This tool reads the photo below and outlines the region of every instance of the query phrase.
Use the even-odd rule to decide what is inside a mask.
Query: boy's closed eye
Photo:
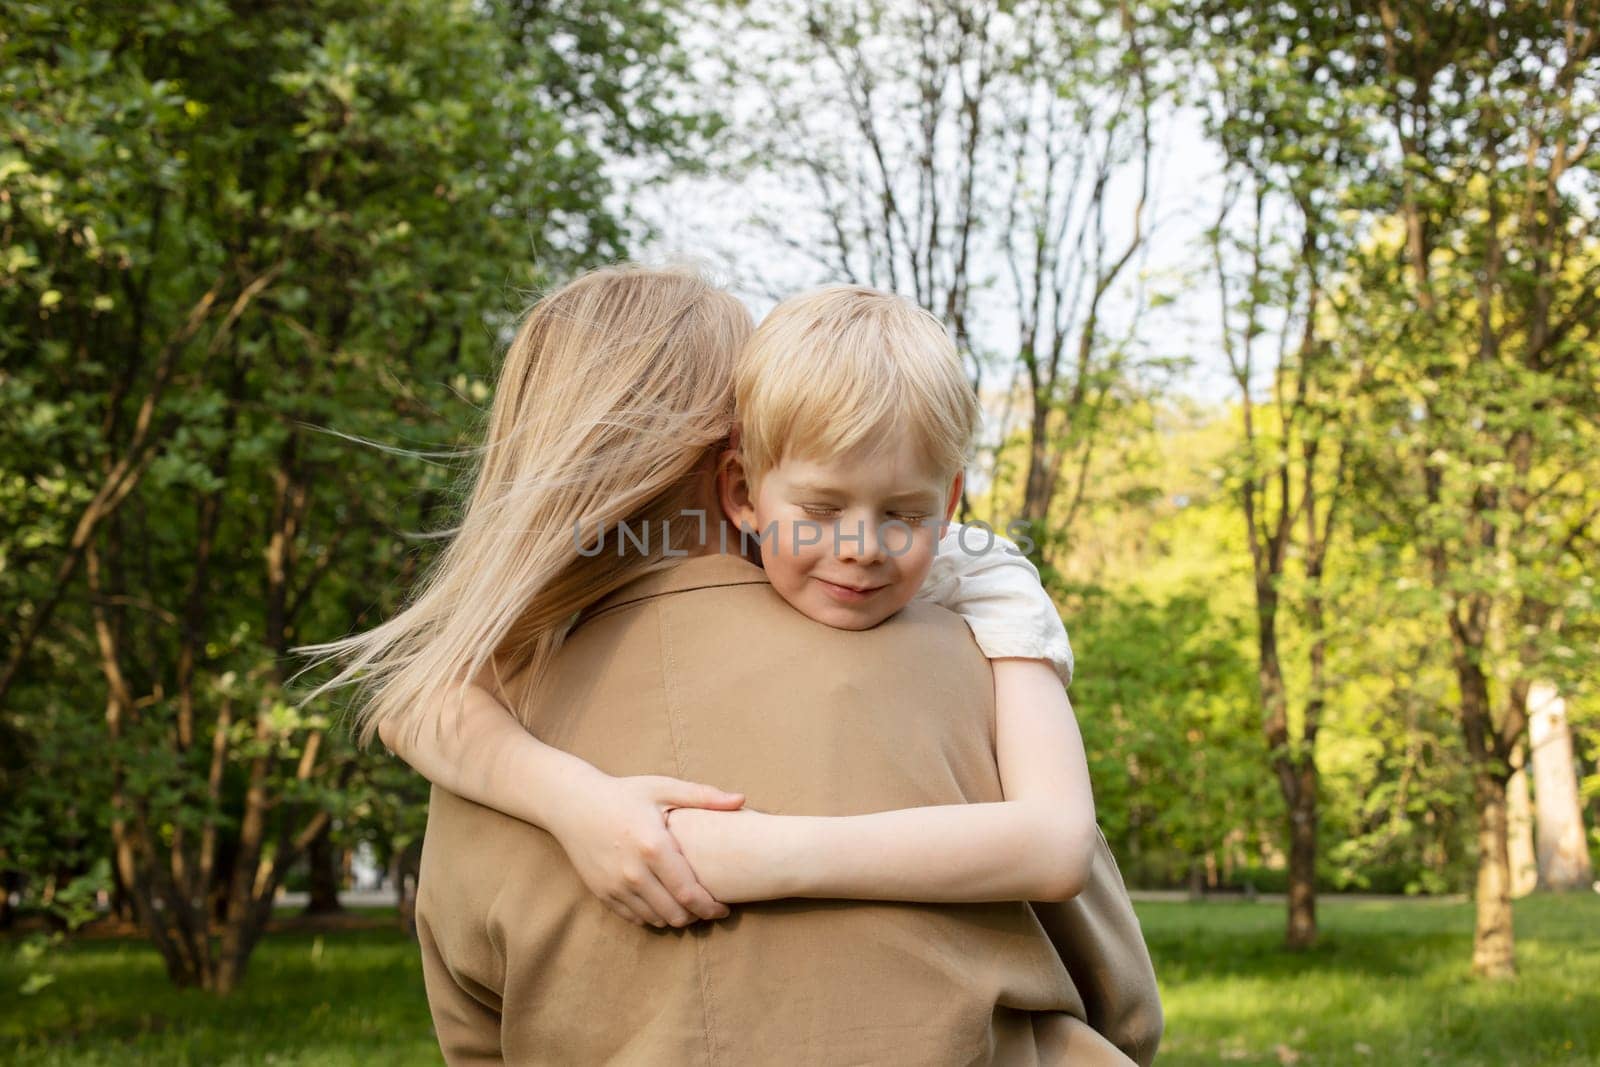
[[[887,514],[888,520],[902,522],[911,526],[919,526],[929,518],[928,514],[891,512]],[[827,518],[832,517],[839,513],[840,509],[834,506],[822,505],[801,505],[801,510],[809,516],[819,518]]]

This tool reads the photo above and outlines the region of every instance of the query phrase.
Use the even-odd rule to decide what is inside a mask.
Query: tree
[[[497,330],[506,323],[507,284],[527,288],[621,250],[624,223],[605,206],[612,190],[578,98],[600,73],[625,87],[674,59],[669,35],[631,56],[563,52],[565,38],[515,41],[505,11],[480,5],[309,0],[263,7],[212,2],[157,9],[29,4],[0,41],[6,116],[0,141],[0,319],[0,382],[6,528],[0,594],[20,626],[4,635],[0,698],[17,733],[37,737],[55,714],[99,723],[113,869],[176,982],[227,992],[237,987],[286,871],[336,818],[351,815],[370,777],[327,708],[297,710],[287,688],[292,645],[345,632],[392,605],[420,564],[402,531],[447,522],[455,474],[445,465],[395,465],[390,454],[349,441],[453,440],[473,431]],[[699,119],[656,106],[625,142],[637,151],[697,134]],[[8,796],[73,790],[69,768],[46,761],[4,781]],[[581,0],[544,13],[577,20],[590,5]],[[594,108],[632,107],[624,87]]]
[[[1406,0],[1331,5],[1194,5],[1205,27],[1247,41],[1250,53],[1276,59],[1239,82],[1253,94],[1280,84],[1277,63],[1303,76],[1309,99],[1338,101],[1334,112],[1274,108],[1247,133],[1249,152],[1294,153],[1294,163],[1327,163],[1327,149],[1346,152],[1331,171],[1349,192],[1337,221],[1360,249],[1326,261],[1342,277],[1321,280],[1342,309],[1337,334],[1358,368],[1363,388],[1351,422],[1362,430],[1352,461],[1365,489],[1361,508],[1381,517],[1397,568],[1421,564],[1433,593],[1432,610],[1450,641],[1459,723],[1473,776],[1479,855],[1475,968],[1484,975],[1514,972],[1507,850],[1506,784],[1526,727],[1527,688],[1547,671],[1573,675],[1579,657],[1564,636],[1594,611],[1592,586],[1571,583],[1582,554],[1592,543],[1593,499],[1581,489],[1593,471],[1594,362],[1580,356],[1596,325],[1594,217],[1596,97],[1595,18],[1575,4],[1439,5]]]
[[[1186,10],[1179,26],[1208,76],[1201,84],[1209,125],[1226,158],[1226,185],[1215,224],[1208,235],[1220,304],[1221,346],[1237,388],[1240,444],[1234,475],[1239,513],[1245,527],[1254,588],[1258,701],[1272,769],[1284,798],[1288,825],[1289,884],[1286,944],[1300,949],[1314,942],[1320,780],[1316,745],[1328,696],[1329,634],[1325,567],[1347,493],[1348,423],[1357,372],[1337,343],[1337,308],[1328,298],[1326,275],[1345,237],[1337,223],[1371,145],[1362,132],[1350,93],[1327,75],[1342,44],[1338,24],[1316,12],[1294,11],[1309,23],[1291,28],[1284,12],[1271,6],[1199,3]],[[1288,623],[1304,629],[1306,669],[1302,692],[1290,692],[1282,657]]]
[[[1374,490],[1367,503],[1386,523],[1397,553],[1416,557],[1426,577],[1456,678],[1456,714],[1472,771],[1478,850],[1474,970],[1497,978],[1514,974],[1506,789],[1528,723],[1527,698],[1535,679],[1581,675],[1594,660],[1568,641],[1595,609],[1593,587],[1577,580],[1594,543],[1595,378],[1590,349],[1596,336],[1600,269],[1593,207],[1597,173],[1590,150],[1600,118],[1595,16],[1573,3],[1480,8],[1382,0],[1353,7],[1348,16],[1362,31],[1343,76],[1373,85],[1372,120],[1396,151],[1383,179],[1399,232],[1384,230],[1356,262],[1364,323],[1355,342],[1371,355],[1370,430],[1362,472]]]

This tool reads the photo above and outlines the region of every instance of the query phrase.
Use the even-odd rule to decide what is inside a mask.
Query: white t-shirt
[[[962,615],[987,659],[1013,657],[1049,660],[1066,686],[1071,683],[1075,663],[1068,635],[1057,609],[1042,586],[1038,571],[1012,541],[983,527],[952,523],[940,541],[930,572],[914,599],[928,600]]]

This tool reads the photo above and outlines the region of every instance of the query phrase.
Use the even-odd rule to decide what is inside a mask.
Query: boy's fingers
[[[656,919],[655,925],[679,927],[688,925],[692,920],[690,915],[673,897],[660,882],[653,879],[639,891]]]
[[[744,794],[731,792],[708,785],[675,779],[666,779],[657,795],[657,801],[671,806],[682,807],[721,808],[736,809],[744,804]]]
[[[629,890],[623,891],[620,895],[626,907],[634,914],[636,922],[642,925],[661,927],[666,925],[666,921],[651,904],[642,893]]]
[[[620,895],[606,900],[607,906],[618,916],[624,920],[637,925],[643,925],[644,920]]]
[[[713,920],[725,917],[728,913],[727,907],[719,902],[699,883],[690,866],[679,852],[662,860],[661,867],[656,873],[673,898],[700,919]]]

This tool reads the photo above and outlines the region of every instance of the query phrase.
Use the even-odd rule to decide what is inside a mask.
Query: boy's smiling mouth
[[[866,599],[874,593],[884,589],[887,585],[857,587],[836,583],[820,578],[814,578],[830,596],[845,602],[858,602]]]

